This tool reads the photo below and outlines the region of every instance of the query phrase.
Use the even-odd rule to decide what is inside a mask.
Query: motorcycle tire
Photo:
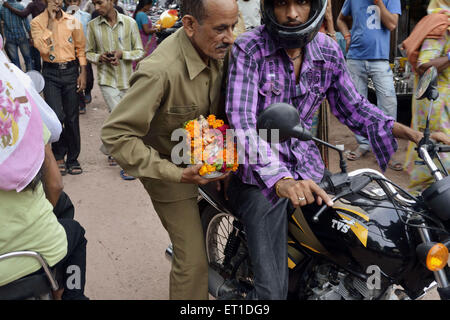
[[[235,250],[231,249],[233,242],[230,238],[235,230],[233,223],[236,218],[232,215],[224,212],[220,212],[208,204],[201,212],[201,219],[205,240],[205,244],[207,255],[209,265],[226,279],[238,283],[243,283],[246,287],[253,285],[253,275],[244,233],[240,231],[236,234],[239,238],[238,244],[235,242]]]

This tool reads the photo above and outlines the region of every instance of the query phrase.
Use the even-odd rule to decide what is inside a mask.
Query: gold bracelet
[[[278,181],[277,182],[275,185],[275,187],[276,195],[280,198],[282,197],[279,194],[279,187],[278,183],[282,180],[294,180],[294,178],[290,177],[284,177]]]

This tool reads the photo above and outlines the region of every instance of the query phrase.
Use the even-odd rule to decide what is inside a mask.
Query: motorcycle
[[[428,98],[431,102],[424,138],[417,148],[418,153],[436,181],[419,196],[414,196],[376,170],[364,169],[348,172],[342,149],[315,138],[299,123],[300,116],[295,108],[283,103],[270,106],[259,115],[257,129],[279,130],[280,141],[287,139],[313,140],[339,152],[341,172],[333,174],[324,180],[320,185],[327,193],[333,195],[334,206],[330,208],[325,205],[315,211],[297,209],[289,215],[288,236],[289,299],[314,300],[400,300],[419,299],[435,286],[442,300],[450,300],[448,253],[450,246],[450,178],[439,157],[439,152],[450,152],[450,146],[439,145],[430,140],[429,119],[433,101],[438,98],[437,86],[437,70],[432,67],[421,77],[416,94],[416,99]],[[209,268],[209,291],[212,296],[219,298],[238,292],[242,298],[254,287],[254,279],[243,224],[234,216],[230,205],[213,186],[199,186],[200,197],[198,202],[204,232]],[[173,254],[171,244],[166,250],[166,256],[170,259]],[[443,170],[439,170],[433,159],[437,159]]]
[[[178,3],[167,5],[167,11],[161,8],[154,12],[151,16],[152,23],[155,25],[160,25],[164,28],[162,28],[156,33],[158,46],[164,40],[183,26],[179,13],[180,9]],[[174,17],[176,17],[176,21],[172,22],[171,19],[167,19],[170,21],[166,27],[163,22],[162,24],[163,19],[170,13]]]

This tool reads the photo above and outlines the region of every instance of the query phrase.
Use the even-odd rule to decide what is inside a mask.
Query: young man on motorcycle
[[[320,205],[323,201],[329,206],[333,205],[329,196],[318,185],[326,171],[315,142],[291,139],[278,146],[279,158],[270,153],[264,163],[251,163],[252,156],[248,150],[259,143],[258,152],[269,147],[265,142],[251,140],[257,135],[248,132],[256,132],[256,120],[259,113],[273,103],[286,102],[297,108],[306,128],[310,129],[314,113],[324,99],[328,99],[333,114],[354,132],[369,138],[381,169],[385,170],[391,156],[397,148],[395,137],[407,139],[419,144],[423,135],[396,122],[370,103],[357,92],[346,67],[343,55],[336,42],[326,35],[318,32],[325,13],[327,0],[261,0],[261,9],[264,25],[242,35],[236,41],[231,51],[226,100],[226,112],[231,126],[238,132],[247,132],[244,138],[237,133],[239,143],[244,149],[245,156],[236,175],[231,178],[227,193],[231,204],[240,204],[233,209],[238,218],[244,223],[249,251],[255,279],[255,289],[248,293],[247,299],[286,299],[288,289],[287,236],[288,213],[292,213],[294,207],[305,207],[307,211],[315,201]],[[449,137],[434,135],[434,139],[449,143]],[[250,137],[247,145],[244,139]]]
[[[131,88],[113,111],[102,128],[102,139],[111,154],[126,171],[140,179],[150,196],[155,210],[171,238],[174,253],[170,278],[170,299],[208,299],[208,266],[205,249],[204,239],[197,202],[198,186],[212,181],[199,176],[200,165],[186,168],[172,163],[171,150],[177,143],[170,140],[172,131],[182,127],[183,123],[203,115],[223,113],[223,106],[221,102],[222,68],[222,60],[233,42],[233,30],[238,20],[238,7],[235,0],[182,0],[183,27],[168,38],[148,57],[139,63],[137,70],[130,79]]]

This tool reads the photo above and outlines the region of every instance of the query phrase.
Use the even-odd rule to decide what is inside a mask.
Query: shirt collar
[[[114,10],[116,11],[117,15],[117,20],[116,25],[120,23],[124,24],[124,20],[121,14],[115,9]],[[108,26],[109,24],[106,18],[106,17],[100,15],[99,17],[100,17],[99,21],[98,22],[99,25],[103,23],[106,23]]]
[[[71,19],[73,18],[72,15],[67,14],[67,13],[62,10],[61,9],[62,15],[62,19]],[[48,14],[45,14],[44,17],[44,25],[47,25],[48,21]],[[49,13],[48,12],[48,9],[46,7],[45,12]],[[61,19],[57,20],[60,21]]]
[[[181,46],[180,46],[185,59],[190,79],[191,81],[200,74],[204,69],[208,67],[202,59],[197,51],[186,34],[184,27],[177,31]],[[210,63],[214,63],[212,59],[210,57]]]

